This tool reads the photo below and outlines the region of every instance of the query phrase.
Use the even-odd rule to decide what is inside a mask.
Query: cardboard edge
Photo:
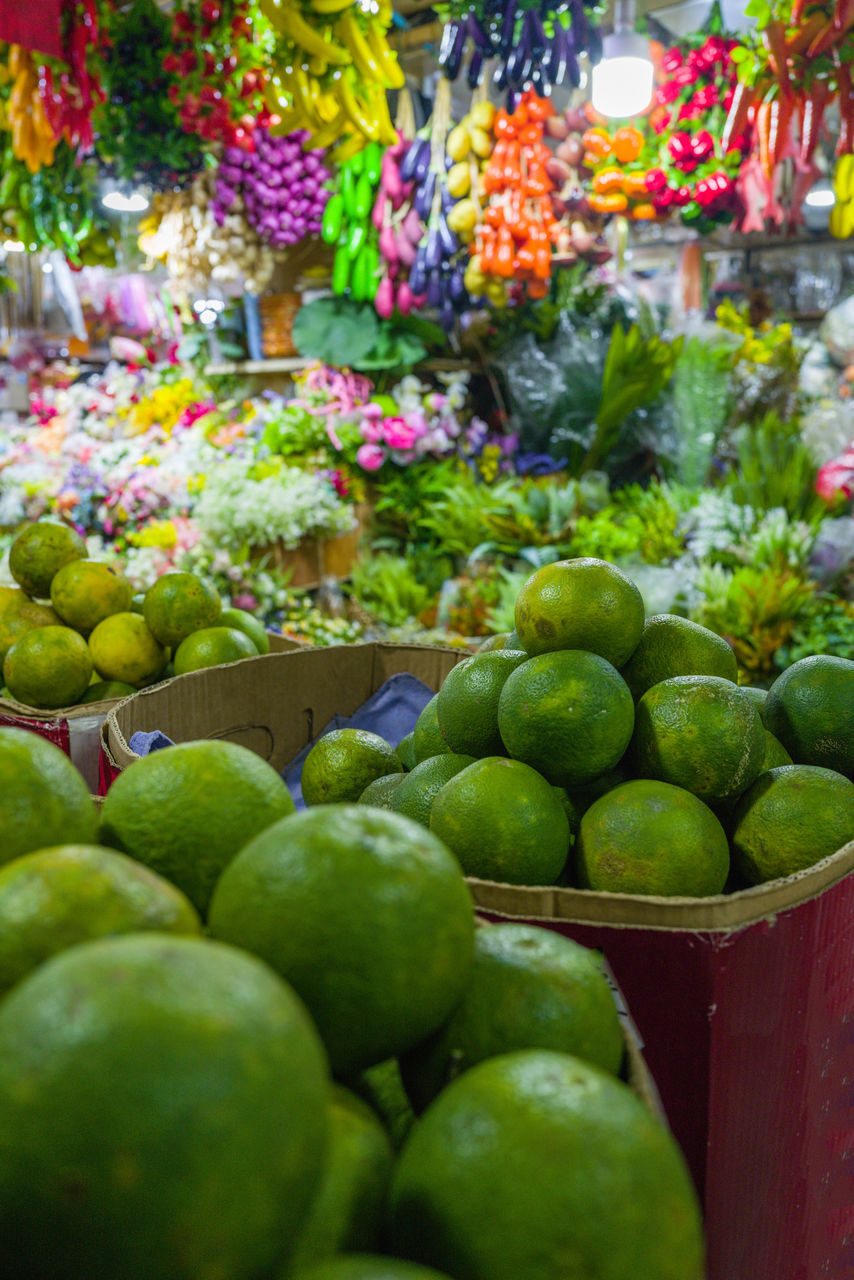
[[[35,708],[26,704],[21,704],[9,698],[0,698],[0,715],[5,714],[24,720],[31,720],[41,722],[58,722],[62,720],[73,720],[85,718],[94,715],[105,715],[123,699],[113,698],[85,704],[74,704],[68,707],[44,709]]]
[[[800,873],[727,895],[718,895],[705,899],[660,897],[606,893],[553,886],[516,886],[469,877],[468,881],[477,909],[504,918],[557,921],[562,920],[598,926],[720,933],[728,933],[771,918],[819,895],[854,871],[854,845],[853,841]]]

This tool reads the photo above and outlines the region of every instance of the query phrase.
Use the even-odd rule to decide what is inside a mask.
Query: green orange
[[[302,794],[307,806],[358,801],[369,783],[382,776],[400,772],[400,761],[394,748],[379,735],[363,730],[344,728],[325,733],[314,743],[303,764],[301,779]]]
[[[96,810],[83,777],[60,748],[38,734],[29,730],[1,727],[0,733],[0,864],[36,850],[65,842],[93,843],[98,820]]]
[[[3,680],[14,700],[33,707],[50,709],[73,705],[82,698],[89,686],[93,671],[92,657],[85,640],[75,631],[67,627],[49,625],[29,630],[9,648],[3,663]]]
[[[528,657],[523,651],[499,649],[477,654],[459,663],[448,673],[437,695],[436,710],[439,731],[452,752],[478,757],[503,753],[504,747],[498,725],[499,699],[507,679]]]
[[[739,801],[732,819],[732,845],[736,868],[748,883],[754,884],[797,873],[835,852],[854,838],[854,783],[840,773],[818,766],[797,764],[773,768],[761,774]]]
[[[108,616],[93,629],[88,642],[95,669],[103,681],[115,681],[139,687],[155,680],[163,673],[167,659],[166,651],[156,639],[141,616],[131,610]]]
[[[224,626],[215,626],[196,630],[182,640],[175,651],[173,659],[175,674],[178,675],[251,657],[258,657],[259,651],[246,631]]]
[[[778,738],[796,763],[823,766],[854,778],[854,662],[840,657],[817,655],[800,660],[785,670],[772,685],[765,702],[764,717],[767,728]]]
[[[641,637],[645,614],[643,598],[635,584],[615,565],[595,558],[579,558],[557,562],[540,568],[523,585],[518,594],[515,609],[515,628],[523,648],[531,655],[562,649],[588,650],[605,658],[616,667],[622,666],[631,656]]]
[[[14,579],[29,596],[44,598],[49,596],[51,582],[55,573],[70,560],[86,557],[86,543],[70,526],[52,521],[44,520],[27,526],[14,539],[9,552],[9,568]]]
[[[176,648],[186,636],[199,629],[217,625],[221,618],[222,608],[220,597],[212,585],[195,574],[187,572],[170,572],[161,576],[146,592],[143,603],[143,615],[150,630],[161,645]]]
[[[716,633],[690,620],[672,614],[657,614],[646,619],[639,643],[621,672],[635,699],[662,680],[681,675],[712,675],[737,683],[738,663],[732,647]]]
[[[53,608],[66,625],[87,634],[101,621],[112,614],[129,611],[134,591],[128,580],[107,564],[90,560],[72,560],[60,568],[51,580],[50,595]]]

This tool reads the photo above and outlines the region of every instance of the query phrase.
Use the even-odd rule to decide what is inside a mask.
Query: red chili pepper
[[[646,171],[645,177],[647,191],[654,194],[662,192],[667,189],[667,177],[664,171],[659,168],[653,168]]]
[[[785,27],[782,21],[778,19],[773,19],[764,27],[763,38],[774,62],[775,75],[780,88],[781,95],[787,99],[792,99],[794,95],[789,74],[785,36]]]
[[[721,154],[725,155],[730,150],[733,138],[744,133],[748,120],[748,114],[753,101],[753,91],[745,84],[740,81],[734,92],[733,98],[721,137]]]
[[[802,115],[800,155],[801,162],[805,164],[810,161],[816,146],[822,121],[830,95],[830,85],[826,79],[816,79],[804,99]]]
[[[854,93],[852,86],[851,63],[839,63],[836,73],[839,97],[840,123],[840,129],[835,150],[837,156],[849,153],[854,149]]]

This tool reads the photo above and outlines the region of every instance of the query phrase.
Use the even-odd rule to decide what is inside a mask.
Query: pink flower
[[[376,471],[382,466],[386,459],[386,451],[376,443],[366,443],[359,448],[356,455],[356,462],[367,471]]]
[[[418,433],[413,426],[401,417],[388,417],[383,420],[382,431],[385,441],[391,449],[410,450],[418,437]]]
[[[258,601],[255,596],[250,593],[242,593],[235,595],[232,599],[232,607],[240,609],[249,612],[254,612],[258,607]]]
[[[367,417],[362,420],[360,427],[361,435],[366,442],[373,444],[380,442],[383,438],[383,424],[374,417],[369,418]]]

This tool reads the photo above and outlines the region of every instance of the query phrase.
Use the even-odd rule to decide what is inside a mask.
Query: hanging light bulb
[[[639,114],[649,106],[653,88],[653,68],[649,53],[649,41],[634,30],[635,16],[635,0],[616,0],[614,31],[604,38],[602,59],[592,70],[592,105],[600,113],[606,116],[623,118]]]

